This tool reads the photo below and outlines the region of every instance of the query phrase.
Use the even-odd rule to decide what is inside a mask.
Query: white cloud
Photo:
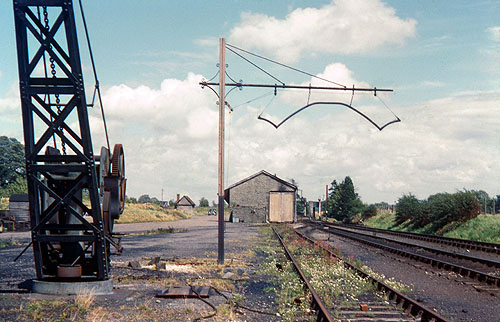
[[[334,114],[325,109],[322,118],[312,121],[305,116],[295,118],[278,130],[267,128],[255,121],[255,111],[248,108],[247,115],[233,128],[234,138],[231,148],[233,157],[231,183],[261,169],[265,169],[287,178],[294,177],[307,197],[314,199],[324,194],[324,186],[335,178],[340,180],[347,175],[351,176],[365,201],[394,201],[405,192],[412,192],[423,198],[433,193],[445,191],[453,192],[458,189],[484,189],[492,193],[497,193],[496,174],[500,169],[496,161],[500,156],[498,140],[500,112],[496,105],[500,97],[500,93],[477,93],[432,101],[407,108],[400,112],[403,122],[388,127],[381,132],[374,129],[366,121],[349,111]]]
[[[500,42],[500,26],[495,26],[488,28],[487,31],[489,34],[492,40],[496,42]]]
[[[404,193],[411,192],[422,198],[434,193],[445,191],[452,192],[458,189],[482,189],[491,194],[498,194],[497,174],[500,170],[500,166],[497,161],[500,157],[499,92],[478,92],[443,98],[406,107],[393,107],[402,120],[380,132],[352,111],[318,106],[316,110],[307,110],[293,118],[277,130],[268,124],[256,119],[260,109],[256,106],[239,107],[226,122],[227,184],[231,184],[258,171],[264,169],[286,179],[295,178],[306,197],[316,199],[324,194],[324,186],[334,179],[341,180],[347,175],[351,176],[364,202],[394,201]],[[111,143],[124,143],[129,195],[136,196],[143,194],[160,197],[163,187],[165,199],[174,198],[176,193],[188,194],[196,201],[203,196],[211,201],[216,199],[217,181],[217,109],[215,94],[198,86],[201,75],[190,74],[183,80],[167,79],[157,88],[142,86],[134,88],[122,85],[114,86],[103,92]],[[98,108],[90,111],[92,133],[95,149],[104,143],[103,131]],[[0,105],[3,113],[19,114],[17,92],[13,87],[12,94],[1,98]],[[335,73],[346,81],[357,81],[355,76],[342,64],[331,64],[322,74],[328,77]],[[372,117],[384,117],[388,111],[374,105],[370,110]],[[18,133],[22,129],[18,115]]]
[[[257,49],[286,62],[296,61],[304,54],[326,53],[331,54],[343,54],[364,53],[389,44],[403,44],[406,38],[414,36],[417,22],[413,19],[402,19],[397,16],[395,10],[378,0],[363,1],[359,0],[332,0],[332,2],[320,8],[298,8],[287,15],[285,19],[281,19],[263,14],[245,12],[241,17],[241,23],[232,29],[229,38],[230,43],[241,46],[247,49]]]
[[[216,154],[217,128],[217,107],[214,103],[217,97],[207,89],[202,90],[198,83],[203,76],[190,73],[185,80],[167,79],[162,82],[159,89],[142,86],[134,88],[123,85],[114,86],[105,91],[103,96],[110,135],[112,143],[123,143],[125,148],[128,182],[128,193],[134,197],[147,193],[160,197],[161,188],[165,189],[165,198],[174,198],[175,193],[191,193],[200,191],[198,186],[207,187],[206,180],[210,180],[216,172],[216,159],[209,157]],[[91,114],[91,121],[95,148],[104,144],[103,130],[98,109]],[[202,195],[194,194],[198,199]]]
[[[276,131],[270,124],[256,120],[261,108],[257,106],[240,107],[231,114],[232,120],[226,119],[227,184],[233,183],[263,169],[286,179],[293,178],[297,180],[306,197],[316,199],[324,194],[324,185],[335,179],[341,180],[347,175],[351,176],[365,202],[394,201],[404,193],[411,192],[422,198],[437,192],[447,191],[452,192],[458,189],[483,189],[493,194],[498,187],[493,179],[500,169],[496,161],[500,156],[498,139],[500,111],[497,107],[500,93],[466,93],[465,94],[431,101],[404,108],[393,107],[403,121],[390,126],[380,132],[358,115],[347,109],[319,106],[314,110],[307,110],[291,119]],[[201,75],[189,74],[185,80],[168,79],[163,81],[159,89],[143,86],[132,88],[122,85],[110,88],[104,95],[112,141],[125,144],[129,195],[137,196],[146,193],[159,197],[163,187],[166,198],[174,198],[175,193],[187,193],[197,201],[202,195],[210,200],[216,200],[217,178],[217,108],[215,95],[207,89],[202,90],[198,85]],[[330,78],[334,74],[343,81],[369,85],[359,80],[343,64],[332,64],[320,75]],[[359,106],[368,110],[376,120],[391,117],[382,106]],[[92,113],[93,136],[97,146],[103,128],[97,121],[98,111]]]
[[[12,113],[16,111],[20,111],[20,104],[19,85],[16,83],[11,85],[11,86],[5,94],[4,97],[0,97],[0,113],[2,113],[2,120],[3,120],[5,116]]]

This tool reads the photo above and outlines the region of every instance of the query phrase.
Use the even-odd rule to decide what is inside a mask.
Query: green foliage
[[[209,202],[206,198],[202,197],[201,198],[199,202],[199,206],[202,207],[209,207]]]
[[[416,229],[423,228],[425,232],[429,233],[442,232],[444,227],[453,222],[463,222],[471,219],[479,215],[480,205],[474,192],[464,190],[453,194],[447,193],[440,193],[429,196],[427,200],[421,201],[411,194],[405,195],[399,199],[396,205],[396,216],[394,226],[399,226],[405,224]]]
[[[0,187],[0,197],[5,198],[9,198],[11,194],[26,194],[28,190],[27,187],[27,183],[26,179],[21,176],[18,176],[15,181],[4,187]]]
[[[0,187],[4,188],[12,183],[16,182],[17,178],[20,176],[24,178],[25,176],[25,168],[24,147],[17,139],[13,138],[9,138],[5,136],[0,136]]]
[[[396,211],[395,226],[400,225],[405,222],[411,219],[417,218],[422,219],[423,215],[423,209],[422,202],[415,197],[415,196],[410,193],[409,195],[404,195],[400,198],[396,204]]]
[[[134,204],[138,202],[136,198],[135,197],[131,197],[127,196],[126,195],[125,200],[128,203],[134,203]]]
[[[147,194],[143,195],[141,195],[138,199],[138,203],[150,203],[151,201],[151,199],[149,195]]]
[[[328,210],[329,216],[341,221],[347,222],[351,222],[354,217],[363,210],[364,206],[355,190],[355,188],[351,178],[348,176],[339,184],[334,180],[331,185],[328,203]]]
[[[363,220],[365,220],[369,218],[373,217],[377,215],[377,207],[374,205],[373,205],[366,206],[361,215]]]
[[[300,214],[307,215],[308,211],[307,203],[307,199],[304,197],[300,197],[298,193],[297,192],[296,201],[296,205],[297,213]]]

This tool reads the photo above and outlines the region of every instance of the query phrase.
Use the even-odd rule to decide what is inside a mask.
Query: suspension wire
[[[309,83],[309,87],[308,94],[307,104],[305,105],[309,104],[311,95],[311,83]]]
[[[226,44],[226,47],[230,47],[248,54],[267,61],[281,66],[295,71],[309,76],[314,78],[322,80],[339,86],[346,87],[345,85],[326,79],[312,74],[302,70],[293,67],[265,57],[248,51],[230,44]],[[226,49],[228,49],[234,52],[234,51],[229,48]],[[238,55],[241,57],[243,56]]]
[[[273,94],[273,92],[271,91],[259,96],[242,103],[239,104],[233,107],[233,109],[234,109],[243,105],[248,104],[252,102],[260,99]]]
[[[277,94],[273,95],[269,101],[264,107],[260,113],[258,117],[260,117],[264,112],[271,104],[276,96],[276,95]]]
[[[395,115],[396,119],[400,120],[399,118],[389,107],[380,97],[381,96],[376,96],[382,103],[393,115],[394,117]]]
[[[44,78],[48,78],[47,68],[46,55],[46,51],[43,51],[43,56],[44,74]],[[52,109],[51,105],[50,94],[45,94],[44,97],[44,103],[47,103],[50,109]],[[55,132],[54,132],[52,136],[54,148],[57,149],[56,137]],[[37,6],[37,13],[38,19],[41,25],[41,19],[40,6]],[[51,114],[50,117],[51,122],[55,121],[54,120]],[[43,34],[40,28],[40,33],[42,38],[44,37]]]
[[[351,97],[350,104],[348,104],[352,106],[353,98],[354,98],[354,94],[355,90],[354,92],[355,85],[353,83],[353,88]]]
[[[283,85],[285,85],[285,83],[280,80],[266,71],[262,68],[245,57],[240,54],[236,52],[232,49],[226,46],[227,49],[244,60],[258,69],[269,76]]]
[[[87,26],[83,7],[82,2],[83,1],[79,0],[79,5],[86,37],[88,47],[92,66],[95,82],[95,90],[97,93],[104,127],[106,140],[109,153],[111,152],[108,133],[104,110],[102,100],[99,82],[96,69],[92,50]]]

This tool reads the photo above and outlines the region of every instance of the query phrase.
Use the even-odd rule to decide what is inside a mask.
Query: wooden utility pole
[[[219,142],[218,146],[219,150],[218,171],[218,264],[220,265],[224,264],[224,147],[225,125],[225,69],[226,65],[225,60],[225,55],[226,45],[225,38],[220,38],[219,49]]]
[[[326,185],[325,196],[325,216],[328,217],[328,185]]]

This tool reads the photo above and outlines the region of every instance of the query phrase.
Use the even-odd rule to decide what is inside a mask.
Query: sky
[[[188,195],[197,202],[202,196],[211,201],[217,198],[217,155],[218,114],[217,97],[209,88],[201,88],[199,82],[217,75],[219,37],[225,37],[227,43],[283,64],[279,65],[248,55],[243,55],[268,73],[267,75],[232,52],[227,52],[227,74],[237,82],[273,85],[279,81],[290,85],[337,86],[318,77],[346,86],[394,89],[391,93],[374,93],[292,90],[254,89],[233,90],[225,99],[235,110],[226,110],[226,187],[261,170],[298,183],[301,194],[312,201],[324,197],[325,185],[351,177],[363,203],[395,202],[405,194],[411,193],[422,199],[439,192],[453,192],[464,189],[484,190],[492,196],[500,193],[500,18],[500,1],[325,0],[303,1],[209,1],[117,0],[97,1],[83,0],[84,7],[103,98],[105,114],[111,143],[123,143],[125,151],[128,196],[136,197],[145,194],[166,200],[174,199],[176,194]],[[12,1],[0,1],[0,134],[23,140]],[[277,129],[258,119],[259,115],[278,122],[308,103],[326,101],[350,104],[381,125],[398,118],[402,121],[390,125],[380,131],[359,115],[342,105],[315,105],[296,115]],[[78,6],[74,3],[88,102],[92,96],[94,82]],[[98,108],[90,108],[89,112],[95,152],[105,143],[102,119]],[[308,74],[299,73],[282,66],[291,66]]]

